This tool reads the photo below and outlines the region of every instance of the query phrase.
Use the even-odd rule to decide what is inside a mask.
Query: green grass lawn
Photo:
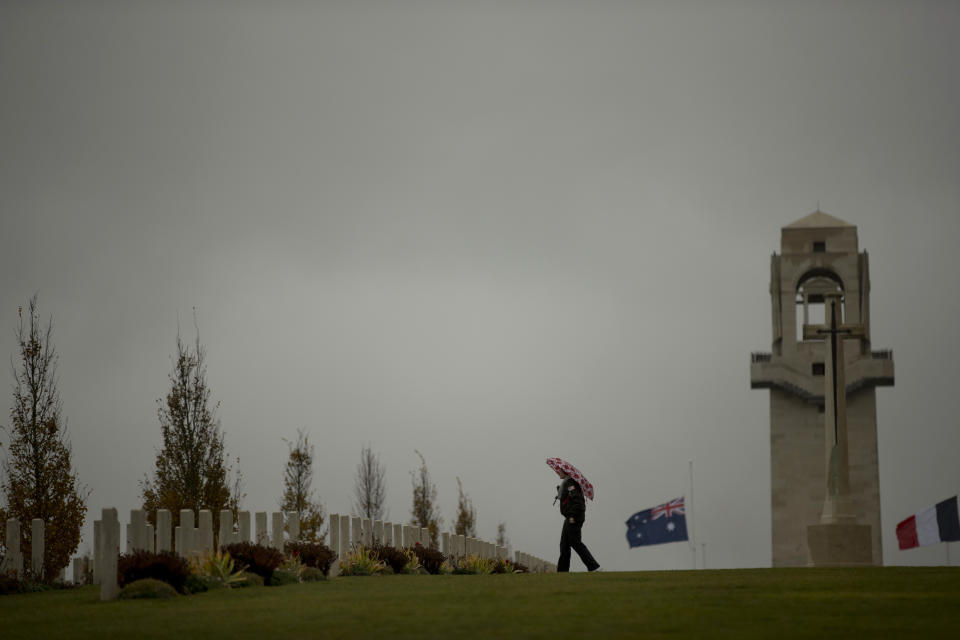
[[[960,638],[960,568],[874,568],[870,569],[775,569],[574,574],[461,576],[393,576],[346,578],[292,586],[222,590],[168,600],[99,602],[97,587],[0,597],[0,638],[178,638],[227,638],[390,637],[547,637],[559,640],[589,637],[832,638]]]

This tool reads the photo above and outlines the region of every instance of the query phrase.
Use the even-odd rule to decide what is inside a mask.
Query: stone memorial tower
[[[868,253],[859,251],[856,227],[819,210],[781,229],[781,253],[771,256],[772,351],[751,355],[751,388],[770,389],[772,545],[772,566],[882,565],[875,387],[894,385],[893,352],[871,350]]]

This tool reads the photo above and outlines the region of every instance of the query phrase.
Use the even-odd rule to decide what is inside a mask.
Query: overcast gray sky
[[[12,356],[17,308],[38,292],[42,315],[53,315],[62,394],[80,478],[92,489],[90,509],[138,507],[138,479],[151,469],[160,437],[155,401],[166,393],[178,318],[188,336],[195,306],[229,453],[240,458],[251,511],[276,509],[288,439],[305,427],[317,445],[316,491],[330,513],[347,511],[361,445],[370,442],[386,466],[391,520],[408,519],[416,447],[426,456],[447,526],[455,519],[457,475],[477,505],[480,535],[491,539],[503,520],[514,547],[555,561],[562,519],[551,505],[556,479],[543,460],[557,455],[575,462],[597,487],[583,537],[606,569],[688,568],[691,556],[683,543],[628,551],[624,522],[631,514],[688,492],[688,459],[696,462],[696,534],[712,567],[770,566],[769,392],[749,390],[749,352],[770,346],[769,255],[779,249],[780,229],[818,207],[859,227],[861,247],[871,254],[873,346],[895,350],[896,386],[877,392],[884,551],[886,564],[943,563],[944,546],[897,552],[895,522],[960,490],[957,395],[960,205],[960,4],[953,2],[36,2],[0,1],[0,347]],[[8,394],[13,376],[4,368],[0,385]]]

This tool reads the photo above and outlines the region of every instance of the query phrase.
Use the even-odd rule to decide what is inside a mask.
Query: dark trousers
[[[557,566],[557,572],[569,572],[571,553],[571,549],[575,550],[588,570],[592,571],[598,568],[599,564],[593,557],[590,552],[581,540],[581,530],[585,521],[571,523],[569,518],[565,518],[562,531],[560,545],[560,555]]]

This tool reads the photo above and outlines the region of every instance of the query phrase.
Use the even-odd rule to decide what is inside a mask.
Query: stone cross
[[[824,295],[829,318],[826,325],[803,325],[804,339],[825,339],[825,404],[824,408],[825,422],[825,459],[827,487],[823,510],[821,516],[821,524],[851,523],[856,520],[849,499],[849,457],[847,433],[845,366],[843,344],[846,338],[866,338],[866,332],[863,324],[846,324],[841,322],[841,292],[831,292]]]

